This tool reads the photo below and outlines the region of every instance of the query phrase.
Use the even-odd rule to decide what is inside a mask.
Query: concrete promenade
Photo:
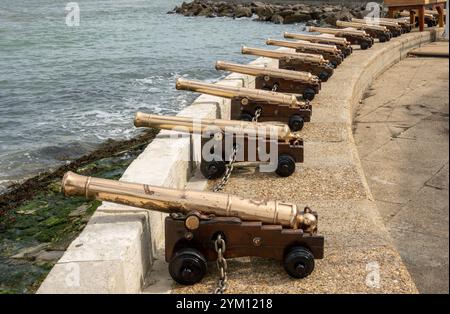
[[[325,83],[318,97],[314,100],[312,122],[307,124],[302,132],[305,140],[305,163],[297,165],[296,173],[288,178],[279,178],[274,174],[260,173],[251,168],[238,167],[224,191],[247,197],[284,199],[303,205],[309,205],[319,213],[319,230],[326,238],[325,259],[317,261],[314,273],[304,280],[294,280],[288,277],[280,264],[266,259],[249,258],[229,260],[229,293],[260,293],[417,293],[416,287],[383,221],[366,180],[352,133],[353,116],[364,93],[378,76],[406,55],[410,50],[433,40],[434,32],[410,33],[365,51],[356,50],[338,69],[330,81]],[[209,273],[200,284],[190,287],[175,286],[167,271],[167,266],[161,258],[163,246],[163,214],[130,207],[104,203],[96,212],[87,226],[52,270],[38,292],[53,293],[119,292],[124,293],[208,293],[214,289],[217,278],[215,265],[211,264]],[[121,180],[180,188],[203,189],[207,187],[207,181],[190,177],[198,163],[200,150],[194,137],[174,139],[171,131],[163,131],[132,164]],[[182,111],[180,115],[227,118],[229,114],[229,102],[221,98],[202,95],[193,104]],[[220,84],[254,87],[254,80],[246,76],[233,74]],[[277,65],[274,60],[258,58],[257,62],[273,67]],[[194,161],[187,161],[189,156],[195,156]]]
[[[449,289],[448,270],[449,264],[449,198],[449,154],[449,97],[449,59],[437,58],[417,58],[411,57],[400,62],[381,75],[371,87],[358,109],[355,118],[354,135],[365,174],[379,211],[420,293],[448,293]],[[442,51],[446,46],[448,54],[448,42],[436,42],[419,50],[431,52]]]

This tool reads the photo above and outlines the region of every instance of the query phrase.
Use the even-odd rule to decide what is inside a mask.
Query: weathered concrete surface
[[[425,293],[449,293],[449,199],[449,153],[449,97],[449,63],[448,59],[432,58],[408,58],[395,65],[379,77],[371,87],[356,114],[354,136],[361,158],[364,171],[380,212],[397,247],[420,292]],[[432,51],[436,49],[435,44],[422,48]]]
[[[373,48],[366,51],[357,50],[340,65],[334,75],[328,82],[324,83],[321,91],[313,103],[313,114],[311,123],[306,124],[302,132],[305,142],[305,163],[297,165],[296,173],[287,178],[281,178],[271,173],[261,173],[254,169],[237,168],[224,192],[255,198],[267,197],[287,200],[301,204],[308,204],[320,213],[319,231],[325,235],[326,240],[325,259],[317,262],[316,270],[307,278],[302,280],[292,280],[284,271],[280,264],[265,259],[253,258],[240,259],[229,263],[229,293],[417,293],[417,289],[392,241],[378,211],[366,181],[352,134],[352,123],[355,106],[374,79],[385,70],[405,56],[409,50],[429,41],[430,33],[411,33],[384,44],[376,44]],[[199,284],[191,287],[174,286],[173,293],[189,293],[210,292],[218,275],[214,264],[209,276]],[[373,280],[379,275],[380,281]]]
[[[449,45],[448,41],[436,41],[438,42],[431,43],[428,45],[414,49],[408,54],[410,55],[424,57],[438,57],[449,58]]]

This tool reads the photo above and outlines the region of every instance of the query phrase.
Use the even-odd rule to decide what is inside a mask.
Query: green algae
[[[36,258],[39,252],[27,254],[20,258],[16,258],[24,250],[45,244],[45,250],[63,251],[78,235],[86,225],[90,217],[100,205],[100,201],[88,201],[80,197],[66,198],[61,192],[61,175],[52,177],[45,185],[40,184],[38,190],[33,192],[32,196],[21,202],[17,202],[18,206],[5,210],[0,207],[0,294],[19,293],[34,293],[53,266],[57,261],[41,261]],[[144,143],[134,144],[131,148],[110,154],[111,156],[102,158],[81,164],[73,170],[80,174],[110,179],[119,179],[128,166],[143,150],[148,142],[148,138]]]

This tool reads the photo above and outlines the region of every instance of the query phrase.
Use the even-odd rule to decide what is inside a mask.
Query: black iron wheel
[[[303,99],[306,100],[312,101],[313,100],[315,96],[315,92],[314,90],[310,88],[306,88],[303,93]]]
[[[209,161],[204,160],[201,162],[200,169],[203,176],[208,179],[216,179],[220,177],[225,173],[226,169],[226,165],[224,161],[218,156],[213,156],[213,160]]]
[[[330,75],[329,74],[327,71],[324,70],[320,72],[318,76],[319,78],[322,82],[326,82],[328,79]]]
[[[278,158],[278,163],[276,171],[277,174],[282,177],[287,177],[291,175],[295,170],[295,161],[293,157],[287,154],[281,154]]]
[[[198,251],[192,248],[185,248],[181,249],[174,254],[169,264],[169,272],[172,278],[178,283],[184,285],[190,285],[194,284],[198,282],[203,278],[206,273],[207,269],[207,262],[204,256]]]
[[[298,131],[302,129],[304,125],[304,119],[300,116],[298,115],[294,115],[289,118],[289,120],[288,125],[292,131]]]
[[[366,50],[366,49],[370,48],[371,45],[366,41],[364,41],[360,43],[360,47],[362,50]]]
[[[285,257],[284,262],[284,267],[287,273],[291,276],[295,278],[304,278],[311,274],[314,269],[315,264],[314,261],[314,257],[312,253],[307,249],[300,246],[298,246],[291,249]]]

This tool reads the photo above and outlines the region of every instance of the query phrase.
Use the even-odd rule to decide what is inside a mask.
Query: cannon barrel
[[[406,20],[406,18],[379,18],[379,20],[386,22],[392,22],[397,23],[401,25],[410,25],[409,20]]]
[[[285,32],[284,35],[285,38],[289,38],[293,39],[304,40],[316,43],[324,43],[335,44],[345,46],[350,45],[350,41],[349,43],[345,38],[341,37],[328,36],[318,35],[302,34]]]
[[[298,80],[314,82],[318,81],[318,77],[313,75],[309,72],[295,71],[279,69],[272,68],[268,68],[264,66],[256,65],[244,65],[232,63],[221,61],[217,61],[215,67],[217,70],[221,70],[239,73],[255,76],[266,76],[291,80]]]
[[[312,62],[322,64],[328,64],[328,61],[324,59],[322,55],[303,53],[296,53],[284,51],[272,50],[256,48],[252,48],[243,46],[241,50],[242,54],[247,54],[264,57],[272,58],[276,59],[287,58],[295,58],[303,60],[306,62]]]
[[[343,21],[336,21],[336,25],[340,27],[352,27],[358,29],[363,29],[381,31],[387,32],[388,31],[386,27],[382,26],[373,25],[362,23],[351,22]]]
[[[374,19],[374,21],[373,22],[369,20],[353,18],[352,17],[351,22],[352,22],[370,25],[375,25],[376,27],[376,23],[377,23],[382,26],[388,26],[397,27],[401,27],[398,22],[392,21],[386,21],[382,19]]]
[[[296,140],[301,138],[299,134],[291,132],[288,125],[276,122],[264,123],[257,123],[248,121],[201,118],[203,119],[181,116],[164,116],[137,112],[134,121],[135,127],[152,127],[162,129],[199,134],[209,131],[215,131],[218,129],[222,132],[229,132],[238,135],[247,135],[251,137],[263,136],[268,138],[276,134],[279,140],[283,140],[288,141],[292,139]]]
[[[302,48],[310,48],[333,53],[339,53],[339,51],[337,47],[333,45],[329,45],[323,44],[313,43],[306,41],[302,40],[296,41],[287,41],[271,39],[267,39],[266,42],[267,45],[274,45],[278,46],[291,48],[295,49]]]
[[[187,90],[205,94],[228,98],[240,97],[250,99],[248,100],[261,101],[285,105],[302,107],[306,104],[298,100],[294,95],[293,95],[249,88],[228,86],[219,84],[214,84],[197,81],[193,81],[180,78],[176,80],[176,89],[181,90]]]
[[[308,232],[312,232],[316,229],[317,221],[313,214],[299,209],[296,204],[274,200],[253,200],[228,194],[189,190],[182,190],[163,187],[82,176],[68,171],[62,180],[62,191],[67,196],[81,196],[87,199],[93,199],[127,205],[167,213],[177,212],[188,213],[192,211],[197,211],[207,214],[236,217],[246,221],[260,221],[265,223],[282,225],[296,229],[302,229]]]
[[[326,34],[331,34],[339,36],[339,34],[348,34],[358,36],[369,36],[366,32],[362,30],[352,29],[338,29],[334,28],[316,27],[312,26],[308,28],[308,31],[313,32],[318,32]]]

